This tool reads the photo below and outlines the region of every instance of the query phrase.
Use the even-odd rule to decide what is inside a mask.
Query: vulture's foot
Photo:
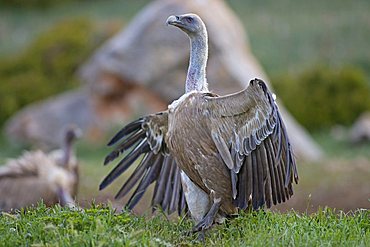
[[[197,225],[193,227],[193,233],[201,231],[202,232],[205,230],[209,229],[212,225],[215,219],[216,214],[217,214],[221,204],[221,199],[217,199],[219,200],[215,200],[213,204],[210,209],[206,215]]]
[[[66,190],[60,187],[57,189],[57,193],[59,200],[60,205],[64,207],[65,206],[69,207],[70,208],[76,207],[75,202],[72,197],[70,193]]]
[[[205,231],[200,231],[198,237],[198,241],[204,243],[205,241]]]

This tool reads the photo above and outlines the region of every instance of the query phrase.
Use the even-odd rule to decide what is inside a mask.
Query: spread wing
[[[212,138],[223,161],[230,171],[233,197],[235,205],[242,209],[246,209],[250,200],[255,210],[265,205],[270,208],[272,204],[284,202],[293,194],[292,183],[298,181],[298,175],[295,160],[285,126],[273,97],[263,81],[256,79],[251,81],[249,86],[241,92],[223,97],[214,97],[206,96],[206,107],[210,112],[210,126]]]
[[[139,163],[133,173],[127,179],[117,194],[116,199],[120,198],[126,195],[136,186],[136,187],[127,204],[127,208],[131,209],[137,204],[151,184],[155,182],[155,185],[152,200],[152,206],[160,205],[164,211],[170,214],[176,211],[180,214],[186,209],[185,198],[182,187],[180,176],[180,170],[173,157],[169,153],[165,141],[165,137],[168,127],[168,113],[167,111],[143,117],[127,125],[116,134],[108,144],[109,146],[115,145],[114,149],[106,158],[104,164],[107,164],[124,153],[123,158],[109,174],[105,178],[100,185],[100,190],[105,188],[130,167],[138,162]]]

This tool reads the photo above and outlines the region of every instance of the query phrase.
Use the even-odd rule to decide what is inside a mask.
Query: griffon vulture
[[[245,90],[227,96],[219,96],[209,91],[206,76],[206,67],[208,52],[207,32],[204,22],[195,13],[168,17],[167,24],[177,27],[189,36],[191,49],[189,66],[185,86],[185,94],[170,105],[165,111],[145,116],[127,125],[115,135],[108,145],[116,145],[114,149],[105,159],[105,165],[123,153],[127,154],[101,183],[100,189],[104,189],[138,160],[138,166],[119,191],[115,198],[123,197],[138,184],[127,204],[129,209],[133,208],[141,198],[150,184],[155,183],[151,206],[160,205],[168,214],[177,211],[189,210],[196,223],[193,231],[203,231],[225,216],[236,214],[240,210],[246,210],[249,205],[256,210],[266,205],[267,207],[284,202],[292,196],[293,192],[292,186],[293,180],[297,183],[298,177],[295,160],[286,130],[273,95],[262,80],[253,79]]]
[[[35,151],[25,151],[20,158],[9,160],[5,165],[0,167],[0,211],[9,211],[35,205],[42,200],[48,207],[57,203],[73,207],[74,205],[74,197],[76,196],[78,183],[78,165],[77,160],[72,149],[72,145],[76,138],[80,136],[80,129],[72,126],[66,130],[64,138],[63,148],[59,150],[55,150],[49,153],[45,153],[39,150]]]

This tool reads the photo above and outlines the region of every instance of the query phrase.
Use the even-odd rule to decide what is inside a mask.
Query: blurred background
[[[80,179],[77,201],[84,207],[92,201],[103,202],[110,201],[119,208],[123,201],[112,201],[123,180],[104,191],[98,191],[98,185],[112,167],[103,167],[102,163],[109,150],[106,145],[113,133],[126,123],[143,114],[165,109],[166,105],[183,93],[189,46],[186,36],[164,24],[168,15],[195,12],[203,18],[209,30],[210,52],[208,75],[210,89],[221,94],[234,92],[245,87],[251,78],[260,77],[266,79],[274,89],[278,98],[292,117],[288,119],[288,129],[296,146],[300,180],[295,189],[295,196],[287,203],[274,209],[279,210],[293,209],[303,212],[312,212],[322,205],[347,211],[370,206],[370,30],[369,1],[361,0],[354,2],[341,0],[323,1],[266,0],[262,1],[240,0],[191,0],[187,1],[173,0],[125,0],[70,0],[66,1],[48,0],[0,0],[0,125],[2,129],[0,137],[0,165],[5,163],[7,159],[17,157],[26,149],[50,150],[59,146],[63,125],[74,123],[84,130],[84,137],[77,145],[76,150],[80,163]],[[136,210],[144,212],[148,204],[143,204]]]

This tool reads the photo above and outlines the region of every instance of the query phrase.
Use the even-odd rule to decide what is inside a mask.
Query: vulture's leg
[[[185,195],[186,200],[190,213],[192,217],[197,223],[201,221],[207,213],[209,210],[211,206],[209,195],[205,192],[199,187],[191,181],[189,177],[182,171],[181,172],[181,180]]]
[[[70,208],[74,208],[75,206],[75,202],[69,192],[68,192],[64,189],[60,187],[59,187],[57,191],[57,193],[61,206],[66,206]]]
[[[213,204],[208,212],[204,218],[193,228],[193,232],[203,231],[211,227],[219,210],[221,203],[221,198],[217,198],[219,199],[214,199],[214,200]]]

